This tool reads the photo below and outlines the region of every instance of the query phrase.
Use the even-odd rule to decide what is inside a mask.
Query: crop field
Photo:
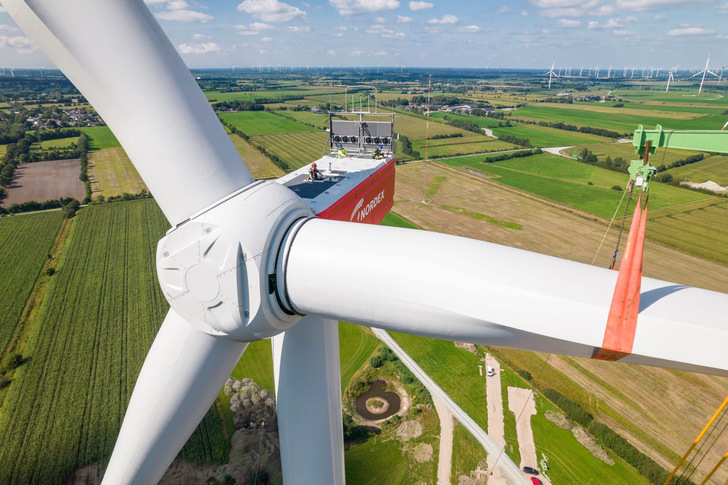
[[[294,87],[278,90],[252,91],[228,92],[212,91],[203,91],[208,100],[213,102],[260,99],[260,98],[275,99],[284,96],[299,96],[322,95],[330,91],[336,92],[341,91],[341,88],[329,88],[321,86],[302,86],[298,87]]]
[[[244,133],[249,136],[284,133],[303,132],[315,130],[316,129],[289,119],[264,111],[240,111],[238,112],[232,112],[220,113],[219,117],[226,122],[229,123]]]
[[[167,221],[151,199],[131,202],[92,206],[79,212],[46,293],[45,300],[35,323],[30,330],[23,354],[29,360],[18,368],[4,401],[0,426],[3,445],[0,449],[0,483],[61,483],[76,467],[95,461],[106,462],[111,452],[137,375],[167,308],[153,271],[155,243],[167,228]],[[224,458],[227,449],[220,421],[213,412],[205,421],[191,441],[182,454],[189,459],[199,461]]]
[[[621,199],[623,192],[611,189],[612,186],[626,187],[628,176],[615,172],[548,154],[514,159],[488,164],[482,163],[483,156],[442,160],[448,165],[461,167],[466,166],[496,176],[500,182],[605,218],[611,218]],[[663,184],[653,183],[651,189],[650,209],[659,209],[709,199],[710,196]]]
[[[426,139],[426,120],[418,117],[398,113],[395,115],[394,132],[408,137],[413,142],[420,140]],[[429,124],[429,137],[448,134],[461,133],[463,137],[471,135],[473,133],[444,124],[436,122],[431,120]]]
[[[674,91],[666,92],[662,89],[651,91],[640,91],[636,90],[622,91],[613,91],[612,94],[616,97],[622,97],[634,101],[644,101],[684,103],[690,103],[703,105],[728,106],[728,98],[711,93],[703,93],[699,95],[694,91]]]
[[[254,143],[263,146],[270,153],[279,157],[287,163],[293,169],[299,168],[320,158],[328,136],[326,132],[310,129],[310,131],[295,133],[286,133],[266,135],[260,135],[250,138]]]
[[[609,138],[588,134],[563,130],[535,125],[523,124],[512,126],[513,127],[493,128],[493,134],[496,136],[508,135],[528,139],[534,147],[548,147],[577,145],[591,143],[611,143],[615,140]]]
[[[4,255],[0,260],[0,293],[2,300],[2,311],[0,311],[0,361],[5,357],[5,352],[35,282],[44,264],[60,225],[62,218],[60,210],[33,214],[12,216],[0,218],[0,252]]]
[[[508,143],[499,141],[493,138],[481,137],[481,140],[477,142],[463,143],[458,142],[459,138],[451,138],[450,144],[442,144],[435,146],[428,145],[427,154],[428,158],[439,158],[464,155],[469,155],[479,153],[497,152],[507,150],[518,149],[521,147]],[[420,154],[423,160],[425,157],[425,152],[424,141],[413,144],[413,146]]]
[[[328,127],[329,123],[329,118],[327,114],[314,113],[309,110],[303,111],[297,111],[289,109],[290,110],[275,111],[280,115],[285,117],[292,118],[300,122],[312,124],[319,127],[324,128]]]
[[[232,133],[229,137],[248,168],[255,179],[265,179],[278,178],[285,173],[267,157],[243,138]]]
[[[79,180],[80,168],[80,163],[78,159],[70,159],[66,160],[59,160],[29,163],[25,163],[18,166],[11,184],[7,188],[7,195],[1,204],[6,207],[16,203],[21,203],[31,201],[36,201],[40,202],[65,197],[73,197],[80,201],[84,199],[85,195],[83,183]]]
[[[122,147],[111,147],[89,152],[89,178],[91,185],[93,197],[101,196],[108,197],[121,195],[125,193],[136,194],[147,188]]]
[[[693,209],[687,208],[682,211],[670,211],[667,215],[655,214],[649,221],[647,227],[647,236],[651,239],[667,245],[684,250],[702,257],[718,261],[724,264],[728,264],[728,227],[725,223],[728,217],[728,202],[720,202],[709,206]]]
[[[717,115],[705,115],[691,120],[687,119],[675,119],[653,116],[648,111],[643,115],[639,113],[635,114],[625,114],[620,111],[621,108],[613,108],[613,113],[588,110],[581,108],[574,109],[566,105],[545,104],[529,105],[518,109],[512,112],[513,117],[538,120],[555,121],[561,121],[579,126],[584,126],[604,128],[622,133],[632,133],[640,123],[649,129],[660,123],[666,129],[720,129],[725,121],[723,116]]]
[[[724,155],[711,155],[698,162],[670,169],[668,173],[672,174],[675,180],[686,180],[701,183],[711,180],[723,186],[728,185],[728,156]]]
[[[98,149],[118,147],[121,145],[108,126],[96,126],[94,127],[81,127],[80,130],[87,134],[90,139],[89,147],[91,150]]]

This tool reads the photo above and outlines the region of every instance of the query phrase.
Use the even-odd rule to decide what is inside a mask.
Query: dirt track
[[[8,188],[8,195],[2,202],[2,206],[7,207],[14,203],[21,203],[31,201],[36,201],[40,202],[65,197],[71,197],[82,200],[85,196],[83,183],[79,180],[80,170],[80,161],[76,159],[20,164],[16,170],[13,180]]]
[[[585,263],[591,263],[606,229],[606,221],[501,185],[482,177],[435,163],[418,163],[398,167],[394,211],[425,229],[483,240],[552,255]],[[640,449],[667,469],[675,455],[681,456],[723,399],[728,388],[728,379],[624,364],[613,364],[582,359],[551,356],[549,366],[573,381],[589,395],[597,418],[622,434]],[[648,241],[645,250],[644,273],[648,276],[728,293],[728,266],[694,257]],[[522,230],[512,229],[442,209],[444,205],[464,208],[470,211],[488,215],[496,220],[521,224]],[[606,267],[616,242],[616,230],[608,236],[596,265]],[[436,177],[442,177],[437,190],[427,195],[428,204],[422,203],[427,189],[431,189]],[[540,362],[530,371],[538,372],[546,355],[540,354],[529,360]],[[715,448],[728,449],[728,436],[724,436]],[[713,451],[704,462],[718,463],[719,455]],[[616,411],[620,418],[613,417],[610,410]],[[727,469],[720,478],[725,480],[728,475]],[[665,450],[670,450],[672,457],[667,458]]]

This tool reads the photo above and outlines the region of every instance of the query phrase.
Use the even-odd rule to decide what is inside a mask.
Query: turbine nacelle
[[[300,320],[301,316],[282,308],[276,266],[280,266],[279,249],[294,222],[314,216],[307,205],[292,191],[275,182],[259,182],[247,186],[234,194],[193,216],[189,220],[170,230],[158,244],[157,255],[157,270],[163,292],[171,307],[199,330],[211,335],[224,337],[243,342],[265,339],[283,332]]]

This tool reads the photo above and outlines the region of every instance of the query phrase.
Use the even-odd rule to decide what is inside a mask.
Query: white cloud
[[[601,5],[594,9],[589,11],[589,15],[600,16],[609,16],[613,15],[619,11],[612,5]]]
[[[18,30],[18,28],[10,25],[4,24],[0,24],[0,31],[4,31],[13,32]]]
[[[387,56],[388,54],[387,50],[381,49],[371,53],[370,56],[378,57]]]
[[[528,16],[528,11],[525,11],[525,10],[521,12],[521,16],[525,17]]]
[[[504,5],[497,9],[497,13],[507,13],[511,11],[512,9],[506,5]]]
[[[196,33],[192,35],[192,39],[195,40],[210,40],[212,37],[208,35]]]
[[[393,30],[387,28],[381,24],[375,24],[366,29],[365,32],[368,34],[380,35],[383,38],[401,38],[405,37],[405,34],[401,32],[396,32]]]
[[[189,6],[185,0],[172,0],[166,2],[167,10],[160,11],[155,15],[158,19],[170,21],[189,22],[207,22],[215,18],[210,15],[189,9]],[[152,2],[155,3],[162,3],[160,2]]]
[[[178,47],[179,52],[183,54],[203,54],[218,51],[221,49],[215,42],[208,42],[206,43],[202,43],[180,44]]]
[[[329,0],[329,3],[336,8],[340,15],[349,15],[366,12],[373,12],[385,10],[392,10],[399,8],[400,4],[398,0]]]
[[[238,30],[240,35],[256,35],[260,32],[272,30],[277,29],[272,25],[260,22],[255,22],[248,25],[235,25],[235,29]]]
[[[423,1],[410,1],[408,5],[411,11],[419,11],[434,8],[434,3]]]
[[[712,3],[711,0],[616,0],[616,7],[621,10],[641,12],[642,11],[684,6],[694,6],[699,3]]]
[[[387,23],[388,20],[384,17],[376,17],[374,21],[376,23]]]
[[[397,23],[408,23],[413,21],[414,19],[411,17],[398,15],[397,18]]]
[[[599,23],[595,21],[589,21],[587,25],[587,28],[590,29],[599,29],[600,27]]]
[[[703,35],[710,34],[714,33],[714,30],[695,26],[681,26],[683,27],[668,31],[668,36],[682,36]]]
[[[563,28],[573,28],[578,27],[581,25],[581,21],[562,18],[557,21],[557,26]]]
[[[584,15],[591,9],[598,5],[599,0],[530,0],[534,5],[542,9],[540,15],[553,18],[558,17],[579,17]]]
[[[634,32],[626,30],[614,30],[612,33],[616,36],[626,36],[634,34]]]
[[[236,8],[240,11],[243,11],[251,15],[255,18],[268,22],[287,22],[297,18],[306,18],[306,12],[296,7],[277,0],[245,0]]]
[[[326,55],[329,57],[335,57],[336,55],[336,51],[334,50],[328,50]]]
[[[446,14],[440,19],[434,18],[427,21],[430,24],[443,24],[441,25],[450,24],[454,24],[458,22],[458,18],[455,16],[451,14]]]
[[[265,37],[261,39],[263,43],[264,42],[271,42],[272,40],[272,38],[270,37]]]
[[[294,32],[310,32],[311,28],[309,25],[304,25],[300,26],[289,26],[283,27],[284,32],[285,31]]]
[[[343,32],[348,30],[348,27],[344,26],[338,26],[333,28],[335,28],[335,30],[341,31]]]
[[[592,21],[588,21],[588,29],[608,29],[623,28],[627,23],[636,22],[637,20],[634,16],[629,16],[625,18],[609,18],[602,26],[598,22]]]
[[[720,40],[724,40],[728,39],[728,35],[724,34],[719,34],[715,37]]]
[[[456,29],[458,32],[473,33],[480,31],[480,28],[476,25],[471,25],[467,26],[461,26]]]

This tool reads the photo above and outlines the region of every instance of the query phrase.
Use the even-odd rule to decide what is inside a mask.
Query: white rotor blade
[[[588,357],[602,346],[608,314],[618,272],[535,253],[459,237],[422,231],[313,219],[302,226],[291,245],[285,275],[287,295],[297,312],[362,323],[385,329],[443,339]],[[643,277],[640,312],[631,354],[620,361],[724,375],[728,375],[728,324],[725,317],[728,295]]]
[[[171,309],[158,334],[146,359],[136,384],[110,461],[105,473],[103,484],[157,483],[188,439],[214,401],[248,344],[211,336],[197,330]]]
[[[338,329],[338,322],[308,315],[290,329],[272,339],[279,433],[284,481],[287,485],[321,483],[336,485],[345,483]]]
[[[142,0],[2,0],[3,5],[17,23],[84,95],[114,132],[170,222],[176,225],[202,209],[250,183],[253,179],[188,69]]]

